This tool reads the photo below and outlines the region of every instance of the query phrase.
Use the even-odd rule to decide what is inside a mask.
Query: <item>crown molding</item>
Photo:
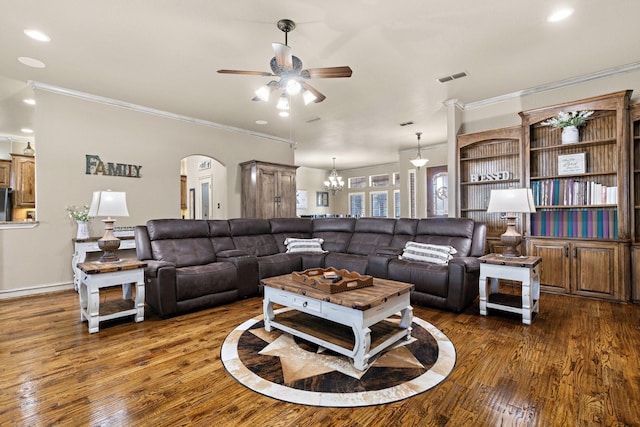
[[[519,98],[565,87],[628,72],[635,71],[640,69],[640,62],[636,62],[629,64],[619,66],[588,74],[526,89],[477,101],[470,102],[465,104],[460,102],[456,99],[447,100],[442,103],[446,106],[454,105],[462,110],[469,110],[484,107],[513,99]]]
[[[219,129],[231,132],[243,134],[291,145],[293,141],[271,135],[230,126],[206,120],[194,118],[123,101],[91,94],[31,80],[28,83],[33,90],[39,90],[76,98],[105,105],[113,106],[152,115],[193,124]]]

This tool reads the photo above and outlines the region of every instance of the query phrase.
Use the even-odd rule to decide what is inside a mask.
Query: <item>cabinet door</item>
[[[635,302],[640,302],[640,246],[635,244],[632,248],[632,284],[633,284],[632,291],[632,300]]]
[[[576,294],[601,298],[607,298],[611,299],[616,297],[616,287],[620,279],[618,268],[618,259],[619,253],[617,244],[613,244],[586,242],[575,242],[572,248],[572,260],[574,276],[574,290]]]
[[[5,160],[0,160],[0,187],[7,188],[11,186],[11,161]]]
[[[548,240],[534,240],[529,240],[528,251],[528,255],[542,257],[542,262],[540,265],[540,281],[542,289],[549,292],[560,293],[571,293],[570,278],[570,263],[568,257],[569,249],[569,245],[566,241]]]
[[[278,216],[283,218],[296,216],[296,172],[295,171],[281,171],[279,175],[278,184]]]
[[[35,159],[30,156],[20,156],[14,155],[12,166],[14,170],[14,182],[13,184],[14,190],[13,194],[14,198],[14,207],[19,208],[35,208]]]
[[[258,177],[259,188],[257,188],[257,196],[258,194],[257,207],[258,212],[256,216],[259,218],[272,218],[276,217],[277,207],[276,199],[277,193],[278,171],[269,167],[258,167]]]

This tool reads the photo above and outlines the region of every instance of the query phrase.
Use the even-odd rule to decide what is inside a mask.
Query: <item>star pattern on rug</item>
[[[405,345],[415,342],[415,338],[402,339],[372,359],[367,370],[361,371],[356,369],[350,359],[346,356],[331,354],[325,354],[320,346],[317,353],[309,352],[298,345],[292,335],[275,330],[268,333],[263,327],[250,330],[250,332],[269,344],[258,353],[280,358],[284,381],[287,385],[299,380],[335,371],[354,378],[359,379],[372,367],[385,367],[415,369],[424,367]]]

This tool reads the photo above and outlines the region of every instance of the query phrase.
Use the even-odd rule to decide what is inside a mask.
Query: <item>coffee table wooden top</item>
[[[291,274],[282,275],[260,280],[264,286],[274,288],[343,306],[363,311],[385,303],[389,298],[407,293],[414,289],[414,284],[384,279],[374,278],[372,286],[331,294],[298,282],[294,281]]]

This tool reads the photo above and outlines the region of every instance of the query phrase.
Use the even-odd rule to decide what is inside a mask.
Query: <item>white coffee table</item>
[[[373,286],[331,294],[294,281],[290,274],[261,280],[264,287],[264,297],[263,306],[265,330],[270,331],[275,328],[314,343],[320,346],[351,358],[356,369],[361,370],[367,369],[371,358],[402,338],[409,338],[411,334],[412,310],[410,303],[410,291],[414,288],[412,284],[382,279],[373,279]],[[295,309],[274,314],[274,303]],[[387,318],[400,312],[399,322],[393,322]]]

